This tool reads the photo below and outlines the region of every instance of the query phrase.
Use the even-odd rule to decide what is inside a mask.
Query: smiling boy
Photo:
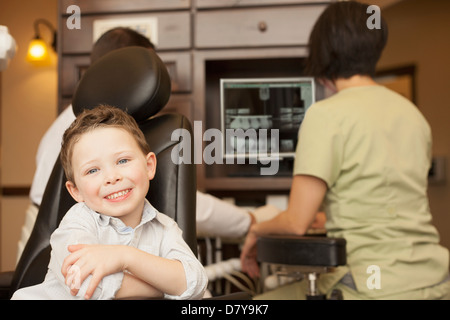
[[[57,230],[53,233],[50,241],[52,249],[48,272],[43,284],[18,290],[12,299],[103,299],[139,297],[162,297],[170,299],[192,299],[201,298],[206,288],[207,278],[203,267],[182,238],[181,231],[172,219],[157,211],[145,198],[156,169],[156,155],[150,151],[143,134],[132,117],[122,110],[107,106],[100,106],[92,110],[85,110],[65,132],[61,152],[61,161],[67,178],[66,187],[73,198],[78,202],[66,214]]]

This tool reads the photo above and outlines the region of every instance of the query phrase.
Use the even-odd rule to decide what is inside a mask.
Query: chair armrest
[[[257,242],[257,261],[277,264],[307,266],[318,266],[333,267],[346,264],[346,240],[342,238],[335,238],[308,236],[278,236],[272,236],[260,237]]]
[[[14,273],[14,271],[9,271],[5,272],[1,272],[0,275],[0,300],[5,300],[10,299],[10,291],[12,280]]]

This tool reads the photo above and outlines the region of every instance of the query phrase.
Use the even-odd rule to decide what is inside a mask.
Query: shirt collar
[[[99,225],[104,227],[109,225],[113,226],[117,230],[121,230],[126,227],[124,223],[118,218],[113,217],[96,212],[95,213],[97,216],[97,220]],[[145,199],[144,207],[143,212],[140,223],[137,225],[135,229],[154,219],[156,217],[157,213],[156,209],[151,205],[147,199]],[[91,208],[90,210],[94,212]]]

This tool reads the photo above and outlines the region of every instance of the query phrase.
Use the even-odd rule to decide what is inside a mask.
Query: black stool
[[[279,270],[279,274],[291,277],[300,278],[305,277],[308,282],[308,291],[306,297],[309,300],[319,300],[326,299],[325,294],[321,294],[317,289],[316,282],[320,274],[332,271],[332,268],[346,264],[346,240],[342,238],[331,238],[319,236],[272,236],[260,237],[257,242],[257,261],[276,265]],[[342,299],[342,294],[338,291],[333,291],[331,299]]]

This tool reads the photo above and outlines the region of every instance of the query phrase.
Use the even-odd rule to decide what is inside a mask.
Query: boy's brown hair
[[[67,180],[75,184],[72,166],[72,159],[74,146],[79,140],[82,135],[98,128],[107,127],[112,127],[124,129],[134,137],[139,147],[146,156],[150,151],[150,149],[143,133],[138,126],[134,118],[124,111],[118,108],[106,105],[101,105],[90,110],[85,110],[79,115],[65,132],[63,136],[60,157],[61,163],[65,173]]]

